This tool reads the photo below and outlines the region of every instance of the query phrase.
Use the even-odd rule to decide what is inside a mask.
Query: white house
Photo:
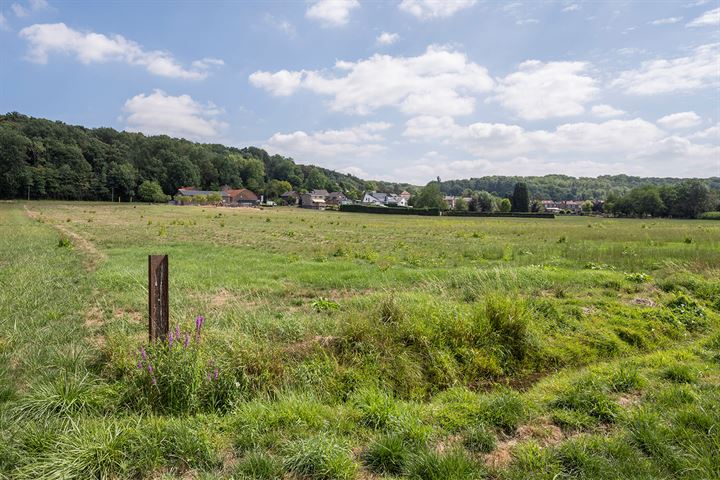
[[[404,196],[397,195],[392,193],[374,192],[365,192],[362,199],[362,203],[368,205],[382,206],[405,207],[408,205],[407,200]]]

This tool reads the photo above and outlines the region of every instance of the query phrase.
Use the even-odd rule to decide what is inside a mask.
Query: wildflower
[[[143,364],[142,361],[138,361],[137,366],[138,369],[142,369],[143,368]]]
[[[147,367],[149,375],[150,374],[153,374],[153,368],[151,364],[149,362]]]
[[[217,380],[219,375],[219,372],[218,368],[215,368],[214,371],[214,380]]]
[[[198,316],[197,318],[196,316],[195,327],[195,341],[199,343],[200,337],[200,332],[205,319],[204,318],[203,316]]]
[[[152,385],[157,385],[157,380],[154,376],[152,379]]]
[[[140,353],[141,353],[142,360],[146,361],[147,359],[147,355],[145,350],[144,347],[141,347]]]
[[[190,338],[189,333],[186,332],[185,335],[183,345],[184,348],[186,348],[188,347]]]
[[[178,340],[179,340],[181,335],[180,328],[179,324],[176,324],[175,333],[175,339]]]
[[[170,332],[168,336],[168,345],[171,349],[172,346],[174,341],[173,332]]]

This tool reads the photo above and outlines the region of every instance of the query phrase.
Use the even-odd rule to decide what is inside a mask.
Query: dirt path
[[[87,271],[92,271],[96,268],[98,264],[106,259],[106,255],[99,251],[95,245],[80,235],[72,231],[63,225],[61,224],[50,224],[51,226],[70,239],[73,245],[80,249],[83,253],[83,261]],[[29,217],[35,220],[40,220],[40,216],[39,213],[31,210],[25,204],[24,209]]]

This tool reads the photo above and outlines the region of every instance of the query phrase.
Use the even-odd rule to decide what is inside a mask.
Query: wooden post
[[[169,332],[169,305],[168,282],[168,255],[149,255],[148,260],[149,273],[148,278],[149,306],[149,321],[148,328],[150,342],[158,339],[165,340]]]

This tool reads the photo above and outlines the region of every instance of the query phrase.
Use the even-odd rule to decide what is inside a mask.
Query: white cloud
[[[380,132],[386,130],[393,125],[383,122],[370,122],[353,127],[336,130],[327,130],[310,133],[299,131],[288,133],[275,133],[263,147],[272,152],[309,161],[320,156],[325,159],[325,165],[336,168],[338,164],[332,163],[333,159],[345,163],[349,158],[366,157],[374,155],[387,149],[382,143],[384,139]],[[327,163],[329,159],[331,163]]]
[[[225,62],[221,59],[210,57],[205,57],[205,58],[198,60],[192,62],[192,66],[200,70],[207,70],[213,67],[220,66],[224,66]]]
[[[583,114],[585,104],[594,98],[598,91],[596,79],[584,74],[588,68],[588,64],[583,62],[554,62],[544,63],[534,59],[520,64],[518,71],[503,78],[496,89],[496,94],[493,98],[498,101],[505,107],[515,112],[523,119],[534,120]]]
[[[462,10],[474,6],[477,0],[402,0],[398,6],[400,10],[404,11],[413,15],[420,19],[441,18],[447,18]]]
[[[203,104],[196,101],[188,95],[172,96],[161,90],[155,90],[150,95],[139,94],[126,101],[122,110],[128,115],[125,119],[128,131],[136,131],[151,135],[162,134],[198,141],[212,141],[218,139],[227,124],[215,118],[224,111],[211,103]]]
[[[720,142],[720,123],[717,124],[706,129],[692,134],[686,137],[689,139],[692,140],[700,140],[716,142]]]
[[[688,56],[671,59],[660,59],[644,61],[638,69],[622,72],[610,85],[623,89],[626,93],[636,95],[650,95],[680,91],[689,91],[707,87],[716,86],[720,83],[720,70],[717,65],[720,60],[720,44],[706,44],[698,47]]]
[[[266,22],[275,28],[281,31],[290,37],[295,37],[296,33],[295,27],[288,21],[284,19],[277,18],[271,15],[267,14],[265,17]]]
[[[359,8],[361,4],[356,0],[318,0],[309,7],[306,11],[306,17],[311,19],[320,21],[324,26],[335,27],[342,26],[348,23],[351,10]]]
[[[650,24],[655,26],[664,25],[674,24],[679,22],[684,18],[682,17],[666,17],[668,18],[663,18],[652,21]]]
[[[516,24],[520,26],[524,25],[535,24],[539,23],[538,19],[531,18],[528,18],[524,19],[520,19],[516,21]]]
[[[682,129],[694,127],[699,125],[702,123],[701,119],[695,112],[689,111],[687,112],[681,112],[668,115],[658,119],[657,123],[666,128],[675,129]]]
[[[0,29],[3,30],[9,30],[9,26],[6,17],[2,14],[4,13],[0,12]]]
[[[449,117],[440,118],[424,116],[408,120],[403,136],[418,142],[440,142],[448,148],[457,148],[475,157],[472,161],[490,167],[490,173],[499,173],[498,163],[514,158],[528,159],[528,169],[515,165],[515,172],[521,171],[526,174],[556,172],[578,174],[579,169],[585,170],[583,175],[597,175],[605,173],[630,173],[646,175],[710,175],[717,171],[720,147],[693,143],[686,138],[669,135],[652,123],[638,118],[631,120],[611,120],[600,123],[587,122],[564,124],[552,130],[526,130],[518,125],[478,123],[462,126]]]
[[[185,79],[204,79],[208,74],[207,69],[212,65],[222,64],[222,60],[205,58],[192,69],[183,68],[170,53],[157,50],[147,52],[138,44],[119,35],[108,36],[92,32],[81,32],[68,27],[63,23],[56,24],[35,24],[20,30],[19,35],[29,43],[28,60],[42,64],[47,63],[49,54],[56,52],[75,56],[80,63],[87,64],[115,61],[144,67],[150,73],[161,76]]]
[[[23,18],[28,16],[34,13],[45,9],[49,7],[48,1],[44,0],[29,0],[27,8],[23,6],[19,3],[13,3],[10,8],[17,17]]]
[[[720,27],[720,8],[717,8],[706,12],[692,21],[687,24],[686,27],[702,27],[711,26]]]
[[[570,4],[562,9],[563,12],[569,12],[576,11],[580,10],[580,5],[576,4]]]
[[[376,38],[376,43],[379,45],[390,45],[394,43],[399,39],[399,35],[396,33],[392,33],[384,32]]]
[[[332,97],[329,106],[334,111],[364,115],[383,107],[394,107],[407,114],[460,115],[471,113],[474,109],[475,101],[474,94],[491,90],[493,83],[485,68],[469,61],[464,53],[430,45],[424,54],[414,57],[397,57],[377,54],[367,59],[355,62],[337,61],[333,72],[321,71],[299,71],[289,72],[284,70],[274,73],[258,71],[250,75],[250,82],[255,86],[263,88],[275,95],[289,95],[301,88],[318,94]]]
[[[601,105],[596,105],[591,108],[591,115],[601,118],[609,118],[624,115],[625,113],[623,110],[617,109],[609,105],[603,104],[599,104]]]
[[[249,76],[249,81],[253,86],[265,89],[275,96],[287,96],[292,94],[301,86],[303,72],[291,72],[287,70],[281,70],[274,73],[259,71],[255,72]]]

